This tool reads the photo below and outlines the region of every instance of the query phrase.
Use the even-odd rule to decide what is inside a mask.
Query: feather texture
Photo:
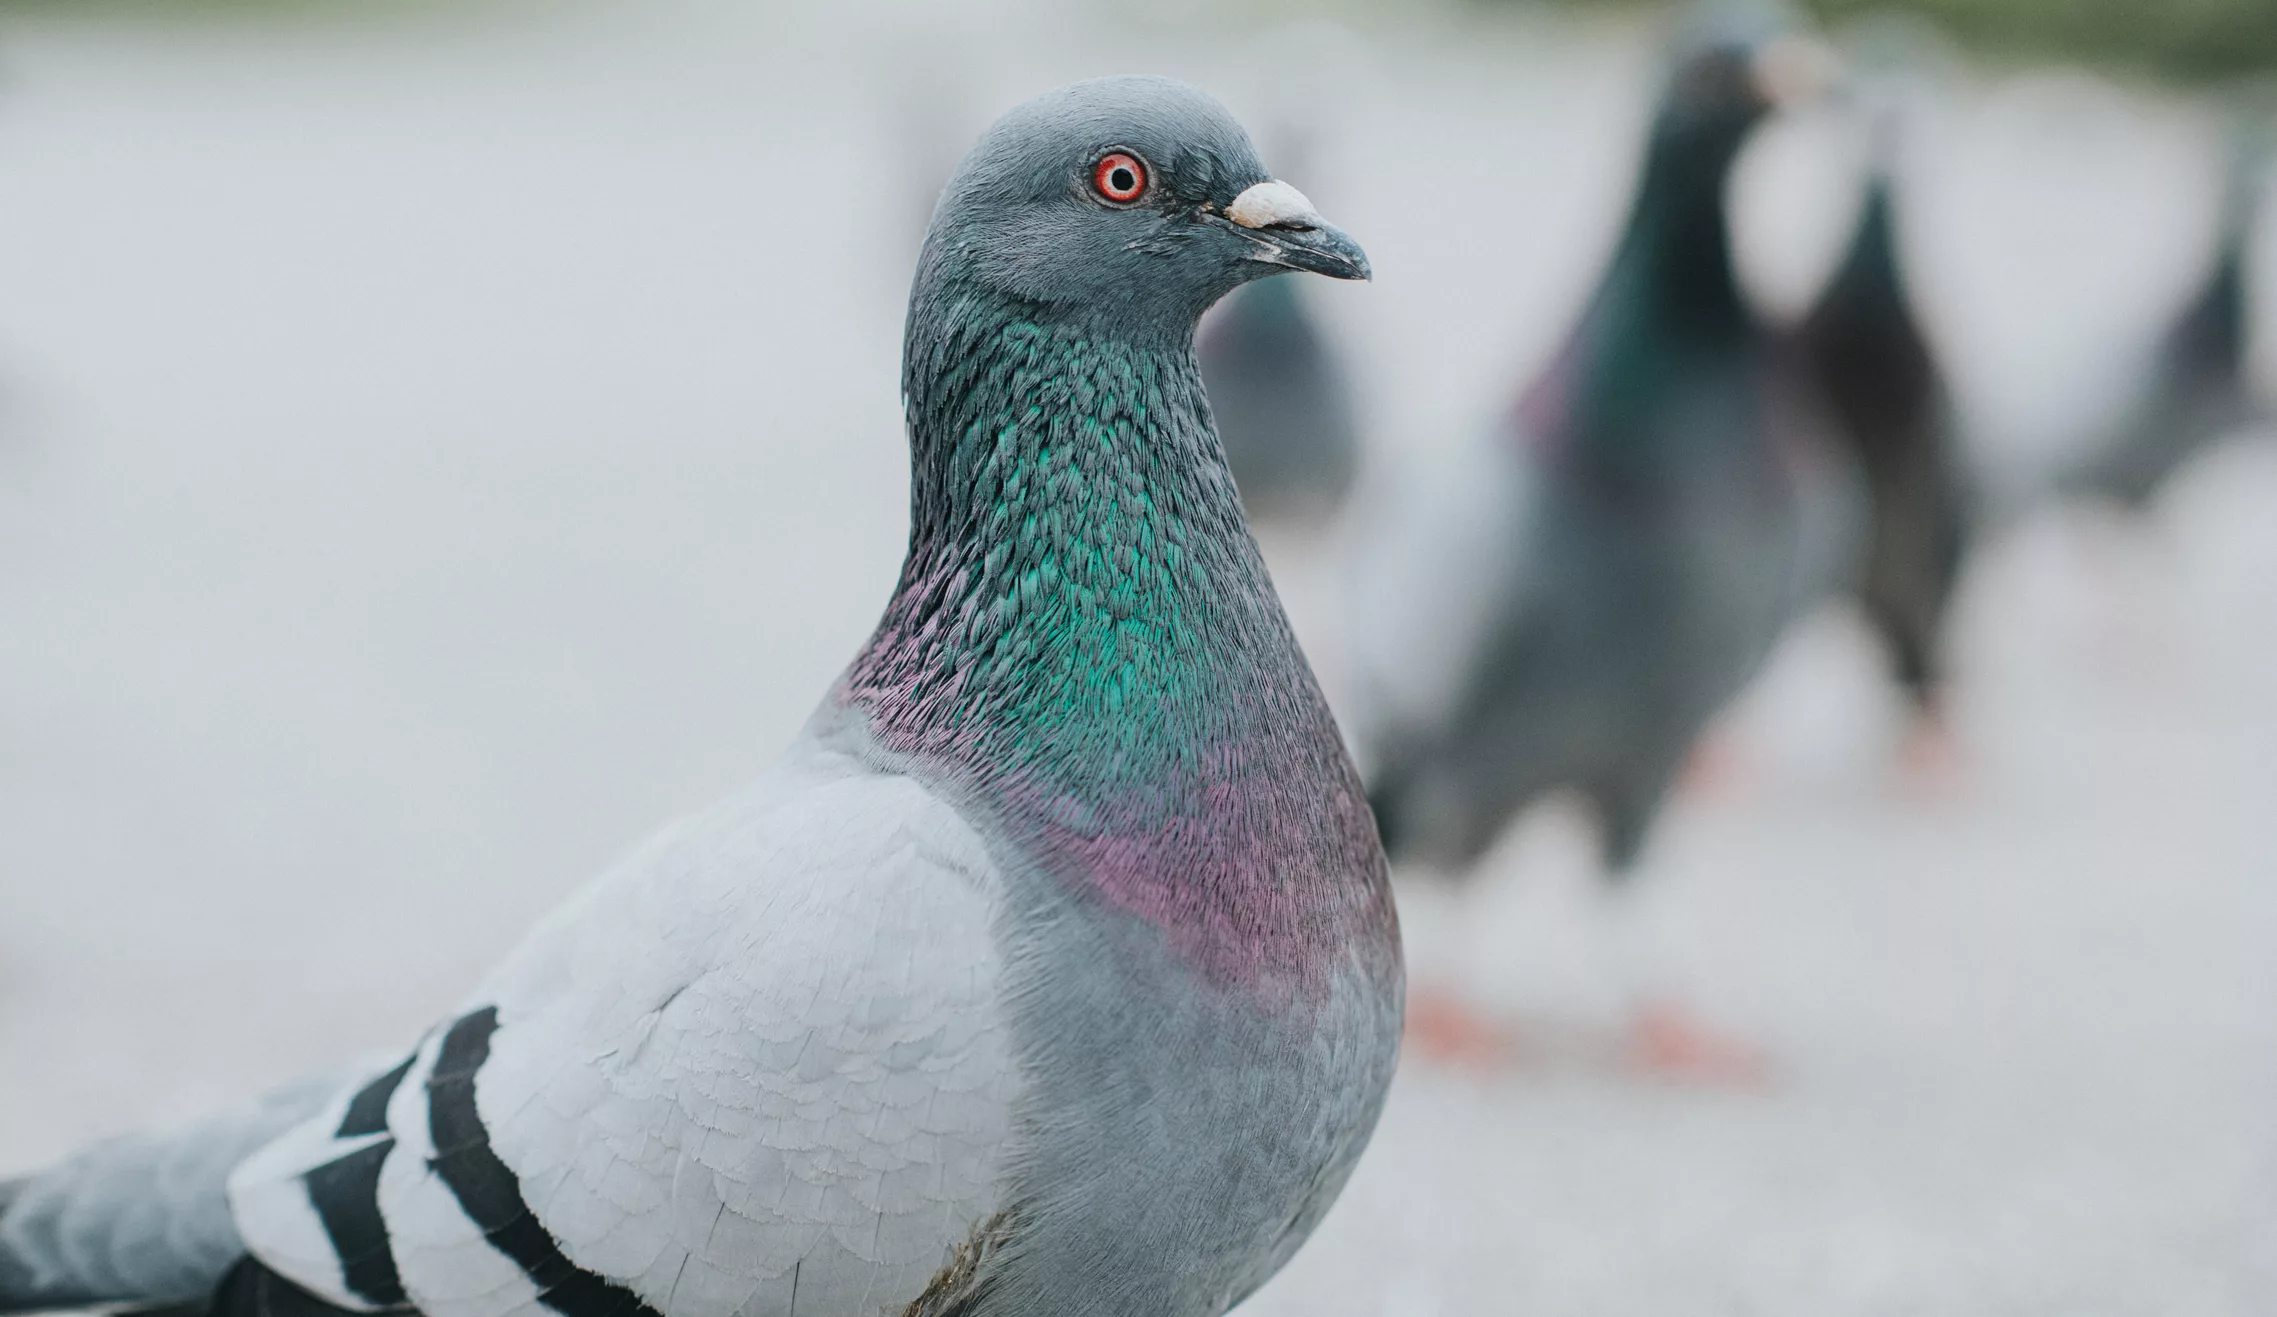
[[[150,1305],[201,1301],[244,1251],[221,1187],[232,1165],[336,1097],[344,1081],[335,1075],[278,1089],[246,1110],[204,1122],[172,1135],[124,1137],[94,1146],[40,1174],[0,1186],[0,1313],[128,1302]]]
[[[1314,215],[1253,235],[1224,210],[1263,179],[1247,137],[1214,101],[1162,79],[1107,79],[1041,97],[1002,119],[950,184],[913,291],[906,371],[913,464],[912,550],[878,630],[775,772],[732,800],[667,832],[560,907],[407,1058],[366,1068],[228,1171],[227,1198],[248,1251],[216,1298],[216,1317],[306,1317],[404,1307],[431,1317],[781,1317],[918,1312],[969,1317],[1216,1317],[1273,1272],[1325,1212],[1369,1135],[1390,1079],[1400,1024],[1401,965],[1384,864],[1341,741],[1267,582],[1204,406],[1191,340],[1199,311],[1240,282],[1289,266],[1364,276],[1359,248]],[[1108,147],[1148,161],[1145,195],[1092,200],[1091,169]]]
[[[996,1173],[1016,1087],[999,997],[1003,964],[992,929],[1002,885],[983,845],[955,811],[909,778],[876,774],[848,757],[806,742],[789,765],[731,801],[668,832],[551,917],[479,992],[467,1015],[427,1040],[386,1112],[393,1153],[377,1192],[405,1292],[428,1317],[501,1317],[571,1304],[579,1281],[535,1278],[549,1251],[661,1314],[789,1311],[793,1283],[817,1312],[852,1311],[915,1295],[996,1206]],[[299,1141],[335,1148],[331,1109],[245,1166],[231,1186],[252,1252],[279,1273],[336,1304],[359,1306],[305,1215],[268,1209],[267,1197],[295,1190],[309,1158],[283,1156]],[[470,1142],[484,1144],[495,1169],[465,1155]],[[519,1228],[531,1252],[508,1247]]]

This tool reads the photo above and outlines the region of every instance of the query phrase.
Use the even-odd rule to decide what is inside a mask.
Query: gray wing
[[[250,1153],[318,1110],[343,1087],[340,1076],[299,1082],[271,1093],[254,1106],[166,1135],[125,1136],[86,1149],[50,1169],[0,1185],[0,1314],[116,1304],[153,1305],[203,1301],[245,1250],[225,1199],[224,1187],[231,1170]]]
[[[808,746],[776,775],[658,838],[555,912],[405,1065],[332,1102],[240,1163],[229,1176],[228,1200],[248,1250],[263,1266],[330,1306],[368,1314],[407,1303],[428,1317],[671,1317],[900,1311],[1002,1206],[999,1160],[1018,1090],[1002,1016],[994,861],[959,813],[917,783]]]

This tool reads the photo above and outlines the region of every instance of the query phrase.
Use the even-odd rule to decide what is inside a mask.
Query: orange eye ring
[[[1145,165],[1131,153],[1118,151],[1103,156],[1094,167],[1093,180],[1095,190],[1104,198],[1119,205],[1137,200],[1146,190],[1148,177]]]

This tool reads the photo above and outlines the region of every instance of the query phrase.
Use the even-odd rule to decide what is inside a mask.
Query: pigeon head
[[[1835,58],[1824,44],[1793,32],[1759,29],[1727,21],[1697,32],[1680,45],[1665,87],[1655,128],[1656,137],[1667,145],[1713,161],[1728,161],[1756,125],[1771,112],[1814,97],[1832,85]]]
[[[1835,58],[1822,44],[1743,14],[1723,13],[1697,26],[1677,47],[1647,146],[1643,172],[1619,260],[1634,273],[1607,286],[1637,290],[1717,337],[1750,318],[1730,268],[1725,191],[1731,169],[1751,130],[1772,110],[1820,92],[1832,79]]]
[[[1027,304],[1039,319],[1090,323],[1125,336],[1145,336],[1150,329],[1189,335],[1200,312],[1234,287],[1264,275],[1299,269],[1345,279],[1369,278],[1367,257],[1350,238],[1324,220],[1296,187],[1270,178],[1246,132],[1217,101],[1182,83],[1155,77],[1115,77],[1077,83],[1034,98],[1003,115],[964,159],[935,210],[920,268],[917,297],[982,291]]]

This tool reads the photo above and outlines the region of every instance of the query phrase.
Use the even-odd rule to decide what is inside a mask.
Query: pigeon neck
[[[2246,288],[2244,240],[2243,235],[2224,235],[2216,249],[2214,262],[2204,278],[2198,297],[2186,316],[2184,332],[2196,338],[2197,346],[2206,358],[2233,369],[2242,358],[2250,330]]]
[[[1894,204],[1888,177],[1877,174],[1868,184],[1850,252],[1837,278],[1844,291],[1858,298],[1896,303],[1903,296],[1897,264]]]
[[[2222,183],[2219,241],[2225,253],[2241,253],[2250,243],[2257,219],[2263,194],[2269,186],[2273,159],[2277,159],[2277,146],[2265,137],[2265,130],[2257,126],[2252,128],[2233,128]]]
[[[903,385],[913,460],[910,553],[884,619],[840,687],[840,701],[862,713],[884,747],[960,790],[1042,867],[1155,924],[1210,976],[1295,990],[1336,959],[1323,910],[1379,910],[1382,862],[1341,742],[1272,592],[1210,422],[1188,332],[1147,341],[1114,340],[994,293],[922,289],[912,305]]]
[[[2256,225],[2262,180],[2258,169],[2250,159],[2232,163],[2224,183],[2216,239],[2216,266],[2223,277],[2243,282],[2246,251],[2251,244]]]
[[[1585,454],[1597,468],[1626,480],[1657,479],[1669,469],[1662,459],[1672,439],[1714,433],[1714,427],[1661,425],[1667,398],[1702,366],[1717,367],[1756,349],[1759,330],[1732,273],[1722,192],[1732,152],[1695,134],[1663,130],[1652,139],[1637,198],[1607,274],[1561,358],[1518,400],[1517,432]]]
[[[1739,142],[1703,141],[1694,133],[1657,132],[1650,143],[1641,185],[1616,258],[1616,268],[1626,271],[1629,294],[1644,299],[1657,319],[1671,327],[1721,335],[1749,324],[1749,315],[1732,266],[1724,190]]]
[[[1012,730],[1093,724],[1162,738],[1165,755],[1184,722],[1216,694],[1206,678],[1228,665],[1280,664],[1292,657],[1270,624],[1280,620],[1205,403],[1190,335],[1132,342],[1056,321],[1042,308],[986,293],[964,292],[913,309],[903,378],[912,451],[911,542],[896,608],[913,624],[924,618],[931,676],[968,692],[969,713]],[[1141,747],[1126,744],[1114,758],[1126,764]],[[1132,719],[1139,706],[1157,716]]]

